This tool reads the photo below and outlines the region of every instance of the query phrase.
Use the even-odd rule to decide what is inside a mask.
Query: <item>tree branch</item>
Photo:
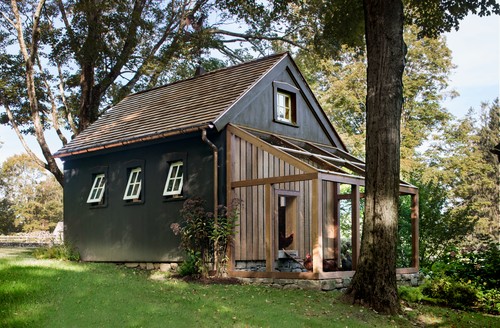
[[[37,157],[29,147],[26,142],[25,138],[24,137],[20,131],[18,126],[15,120],[8,104],[0,95],[0,101],[4,107],[6,111],[11,126],[15,132],[23,147],[27,153],[35,162],[38,165],[44,169],[48,169],[48,165]]]
[[[58,0],[57,3],[62,18],[70,40],[70,45],[72,49],[75,54],[78,54],[79,50],[79,44],[76,39],[75,35],[67,17],[65,9],[63,4],[61,0]]]
[[[246,41],[257,40],[278,41],[282,41],[288,43],[301,49],[305,50],[306,48],[296,42],[286,38],[287,37],[273,36],[269,36],[256,34],[256,35],[244,33],[239,33],[221,29],[215,28],[211,28],[211,29],[204,30],[209,33],[229,36],[236,37],[243,39]],[[220,41],[224,43],[224,40]]]
[[[37,54],[37,62],[39,69],[41,73],[42,79],[47,91],[48,96],[50,100],[51,106],[51,112],[53,128],[54,128],[57,134],[63,145],[67,145],[67,141],[66,137],[62,134],[59,124],[56,102],[46,75],[44,72],[39,56]]]
[[[58,84],[62,102],[64,107],[64,111],[66,118],[67,121],[71,129],[73,134],[76,135],[78,134],[78,130],[75,123],[74,119],[67,104],[67,103],[64,91],[64,81],[61,68],[61,64],[57,62],[57,66],[59,78],[59,84]]]
[[[127,33],[127,37],[123,45],[123,47],[117,60],[114,66],[110,69],[108,74],[95,88],[101,92],[101,96],[115,80],[120,74],[121,70],[128,60],[130,56],[133,52],[137,44],[136,35],[137,37],[137,31],[141,21],[141,16],[145,6],[147,0],[135,0],[134,7],[131,15],[132,17]]]

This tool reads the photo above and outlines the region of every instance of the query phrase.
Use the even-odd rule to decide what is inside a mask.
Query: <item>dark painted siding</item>
[[[275,75],[270,79],[261,82],[254,90],[258,92],[249,103],[239,103],[240,108],[236,110],[239,114],[232,119],[231,123],[239,124],[245,126],[305,140],[331,145],[332,143],[325,131],[315,115],[314,111],[304,95],[300,90],[300,86],[295,83],[288,70],[284,70]],[[273,81],[286,83],[293,86],[299,90],[296,94],[297,126],[293,126],[274,121],[274,94]]]
[[[173,234],[170,228],[171,223],[179,222],[181,207],[185,198],[199,196],[205,199],[211,211],[213,200],[212,194],[213,186],[213,159],[212,150],[202,141],[200,133],[184,139],[175,139],[169,142],[130,147],[122,147],[116,151],[105,153],[95,153],[94,156],[74,158],[65,161],[65,183],[64,212],[66,231],[66,239],[80,251],[85,261],[173,261],[181,259],[183,253],[179,249],[179,238]],[[184,182],[183,193],[184,199],[176,200],[165,200],[162,194],[168,171],[168,162],[181,158],[185,160],[185,173],[187,177]],[[128,178],[126,169],[138,162],[144,165],[143,204],[127,204],[123,197]],[[105,207],[93,208],[86,202],[92,183],[92,174],[103,170],[107,170],[106,201]],[[223,143],[223,136],[208,135],[219,143]]]

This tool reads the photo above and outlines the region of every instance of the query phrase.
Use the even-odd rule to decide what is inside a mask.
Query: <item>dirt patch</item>
[[[226,285],[239,285],[243,283],[239,280],[240,279],[229,277],[207,277],[187,276],[182,277],[180,276],[174,276],[173,278],[181,280],[187,282],[197,283],[207,285],[215,284]]]

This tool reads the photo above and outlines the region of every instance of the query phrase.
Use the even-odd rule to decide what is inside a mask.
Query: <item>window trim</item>
[[[278,123],[295,127],[298,127],[298,120],[297,95],[301,90],[290,84],[285,82],[273,81],[273,109],[274,121]],[[290,104],[290,119],[283,119],[278,116],[279,104],[279,95],[283,95],[289,98]]]
[[[292,124],[293,124],[293,111],[294,109],[292,103],[292,95],[288,93],[283,92],[280,90],[278,90],[277,93],[276,115],[276,119],[281,122]],[[284,113],[283,112],[283,117],[280,116],[280,110],[283,109]],[[283,103],[281,103],[280,99],[283,99]],[[288,103],[287,105],[287,101],[288,99]]]
[[[184,182],[184,161],[180,160],[169,163],[169,170],[163,192],[163,196],[180,197],[182,194],[182,190]],[[177,180],[181,179],[177,189],[174,188]],[[176,171],[174,176],[172,176],[174,168],[178,168],[182,168]],[[172,186],[172,190],[168,191],[171,180],[173,184]],[[179,171],[181,175],[179,177]]]
[[[92,185],[87,199],[87,203],[93,205],[100,205],[103,201],[104,196],[106,187],[106,174],[104,173],[99,173],[94,176],[94,177]]]
[[[126,186],[125,191],[123,198],[123,200],[130,201],[136,201],[140,200],[141,193],[142,189],[143,179],[143,174],[141,174],[143,171],[141,166],[130,169],[128,181]],[[134,190],[137,186],[139,186],[134,194]],[[133,181],[134,175],[134,173],[137,173],[134,180]],[[128,195],[129,193],[130,191],[130,195]]]

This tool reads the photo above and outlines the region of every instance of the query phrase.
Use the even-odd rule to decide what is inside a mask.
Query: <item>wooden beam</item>
[[[406,195],[414,195],[418,193],[418,189],[417,187],[413,187],[408,185],[407,186],[403,185],[400,185],[399,190],[401,194]]]
[[[361,238],[360,233],[360,194],[358,185],[351,185],[351,209],[352,231],[352,241],[351,239],[352,247],[352,269],[356,270],[358,262],[360,251]]]
[[[362,186],[366,185],[365,184],[364,178],[351,175],[340,174],[340,173],[336,174],[330,173],[320,172],[319,177],[322,180],[331,181],[346,184],[354,184]]]
[[[227,130],[235,135],[248,142],[258,147],[280,159],[294,166],[307,173],[311,173],[316,172],[316,168],[301,161],[285,152],[278,149],[274,146],[251,134],[233,125],[229,124]]]
[[[311,238],[313,249],[313,272],[316,273],[323,272],[323,249],[322,226],[322,212],[321,199],[322,195],[321,188],[321,181],[317,179],[312,179],[311,196]]]
[[[334,209],[333,207],[334,223],[334,255],[337,262],[337,267],[340,268],[341,264],[341,242],[340,219],[340,204],[339,200],[340,188],[340,183],[334,183],[333,196],[333,203]]]
[[[419,267],[419,197],[418,193],[411,195],[411,219],[412,241],[412,259],[411,266],[418,269]]]
[[[273,230],[272,218],[271,197],[274,197],[272,190],[271,184],[266,184],[265,187],[265,230],[266,228],[265,235],[265,244],[266,252],[265,250],[266,258],[266,272],[274,272],[274,263],[275,259],[274,254],[274,245]]]
[[[267,178],[256,179],[250,180],[237,181],[231,182],[231,188],[236,188],[253,186],[271,184],[276,184],[281,183],[301,181],[310,180],[314,179],[318,177],[318,173],[308,173],[304,174],[292,175],[286,176],[282,176]]]
[[[338,199],[340,199],[349,200],[353,198],[352,193],[348,194],[342,194],[338,195]],[[365,198],[365,193],[360,193],[359,196],[360,200],[361,199]]]

